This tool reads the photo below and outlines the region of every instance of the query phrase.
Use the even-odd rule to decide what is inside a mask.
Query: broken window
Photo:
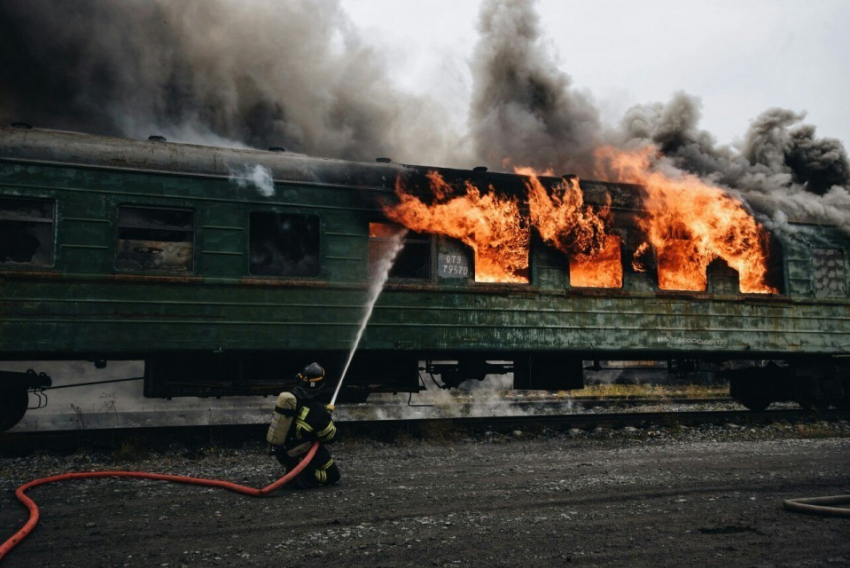
[[[397,255],[389,274],[389,278],[431,280],[431,240],[429,235],[408,231],[404,238],[404,246]],[[388,254],[388,250],[391,245],[391,239],[403,228],[396,225],[384,223],[369,223],[369,269],[371,277],[382,259]]]
[[[173,272],[191,272],[193,268],[194,216],[193,210],[129,206],[119,206],[118,237],[115,268],[126,270]]]
[[[731,295],[740,293],[740,284],[738,271],[730,267],[726,261],[721,258],[716,258],[708,265],[706,271],[707,283],[707,291],[714,294],[720,294]]]
[[[845,261],[843,251],[834,249],[814,249],[812,253],[812,278],[815,295],[819,297],[846,297]]]
[[[54,259],[54,200],[45,199],[0,198],[0,266],[27,265],[47,267],[52,266]]]
[[[254,275],[307,277],[319,275],[320,225],[319,217],[314,215],[298,215],[269,212],[251,212],[250,217],[250,273]]]
[[[616,235],[607,235],[603,249],[593,256],[571,255],[569,259],[570,286],[575,287],[608,288],[623,288],[623,271],[621,247],[621,237]]]

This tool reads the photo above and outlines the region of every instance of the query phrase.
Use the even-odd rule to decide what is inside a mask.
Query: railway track
[[[817,413],[807,410],[783,410],[758,412],[742,411],[653,412],[477,417],[436,418],[395,420],[351,420],[338,422],[347,439],[391,440],[400,435],[419,437],[449,437],[454,434],[476,435],[488,432],[507,433],[518,430],[529,433],[575,429],[590,430],[597,428],[617,429],[626,427],[645,428],[652,426],[666,427],[734,424],[741,425],[768,424],[783,421],[791,423],[850,420],[850,411],[833,410]],[[73,453],[79,450],[98,449],[120,452],[128,447],[154,451],[190,452],[213,446],[237,447],[249,444],[264,445],[267,424],[224,425],[160,427],[7,433],[0,435],[0,453],[7,455],[27,455],[36,450]]]

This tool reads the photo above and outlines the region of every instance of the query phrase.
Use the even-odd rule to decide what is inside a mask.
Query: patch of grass
[[[588,397],[636,398],[641,397],[676,398],[712,398],[728,396],[728,386],[678,385],[653,385],[639,384],[635,385],[619,384],[599,384],[586,386],[584,389],[571,391],[560,391],[557,396],[561,398],[569,397],[577,399]]]

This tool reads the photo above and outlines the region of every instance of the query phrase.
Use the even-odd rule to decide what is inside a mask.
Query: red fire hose
[[[309,464],[319,447],[319,443],[314,443],[302,461],[289,472],[273,483],[260,489],[253,488],[225,481],[176,475],[120,471],[109,471],[78,473],[69,473],[37,479],[18,487],[15,493],[17,499],[23,503],[30,512],[30,518],[18,532],[0,546],[0,561],[17,545],[25,539],[35,527],[39,520],[39,510],[36,504],[24,493],[29,489],[55,482],[74,479],[85,479],[113,477],[160,480],[171,482],[221,488],[252,497],[265,497],[290,481],[296,476]]]

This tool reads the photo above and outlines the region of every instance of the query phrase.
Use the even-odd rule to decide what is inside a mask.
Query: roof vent
[[[380,158],[376,158],[376,162],[381,163],[390,163],[392,162],[391,158],[387,157],[378,157]]]
[[[22,122],[13,122],[12,124],[11,122],[11,127],[22,129],[26,129],[28,130],[33,128],[30,124]]]
[[[273,152],[284,152],[286,151],[284,147],[280,146],[273,146],[268,148],[268,151]]]
[[[486,173],[489,169],[485,166],[477,166],[471,170],[475,173]]]
[[[150,141],[159,142],[166,142],[167,140],[164,136],[158,135],[153,135],[148,137],[149,142]]]

